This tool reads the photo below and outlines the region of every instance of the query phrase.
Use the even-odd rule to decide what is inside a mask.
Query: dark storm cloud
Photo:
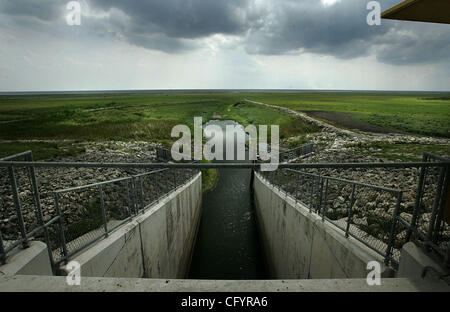
[[[450,60],[450,26],[446,25],[382,20],[382,26],[369,26],[366,21],[368,1],[354,0],[343,0],[325,8],[321,1],[313,0],[293,1],[287,0],[276,2],[262,27],[251,29],[246,39],[246,49],[248,53],[255,54],[277,55],[304,52],[326,55],[330,55],[343,59],[348,59],[371,54],[375,54],[378,60],[386,64],[400,65],[429,63]],[[380,1],[382,9],[386,9],[399,2],[395,0]]]
[[[194,38],[205,37],[216,33],[229,34],[236,34],[246,30],[247,21],[246,16],[248,0],[161,0],[139,1],[107,0],[91,0],[90,2],[94,7],[109,10],[116,7],[130,17],[131,27],[139,31],[146,31],[163,33],[169,37],[182,38]]]
[[[83,33],[92,35],[107,36],[147,49],[163,51],[167,53],[179,53],[201,47],[201,39],[216,34],[235,35],[248,53],[258,55],[277,55],[307,53],[332,56],[343,59],[350,59],[374,54],[380,62],[397,65],[432,63],[449,60],[450,36],[450,26],[420,23],[383,20],[381,26],[369,26],[366,22],[368,0],[342,0],[328,6],[324,5],[321,0],[136,0],[132,1],[118,0],[84,0],[93,14],[82,15]],[[55,20],[64,16],[63,10],[67,0],[0,0],[0,12],[13,17],[34,17],[37,23]],[[383,10],[396,4],[400,0],[380,0]]]
[[[196,49],[199,45],[193,40],[189,40],[181,38],[170,37],[163,33],[155,30],[148,26],[140,25],[127,15],[121,11],[116,9],[110,9],[108,15],[100,18],[96,17],[83,17],[82,22],[83,28],[89,33],[101,37],[108,37],[127,42],[130,44],[145,48],[145,49],[162,51],[168,53],[179,53]]]
[[[103,23],[103,28],[134,45],[150,49],[163,51],[167,53],[176,53],[198,48],[199,44],[193,39],[204,38],[214,34],[241,34],[247,30],[252,17],[248,9],[250,0],[162,0],[140,1],[105,0],[90,0],[89,5],[94,10],[109,13],[109,17],[92,23]],[[120,14],[119,11],[126,17],[117,18]]]
[[[370,28],[366,22],[367,9],[365,0],[347,0],[328,7],[324,6],[320,0],[292,0],[259,1],[247,0],[155,0],[147,1],[91,0],[90,4],[95,8],[106,11],[117,9],[129,17],[129,22],[123,34],[128,41],[138,46],[149,47],[152,41],[156,43],[154,34],[158,34],[160,38],[182,38],[189,39],[202,38],[215,34],[231,34],[241,36],[247,52],[251,54],[284,54],[299,50],[322,54],[328,54],[343,58],[352,58],[365,54],[370,46],[366,41],[387,32],[388,27]],[[168,47],[177,49],[179,44]]]
[[[67,2],[59,0],[0,0],[0,11],[7,15],[13,16],[24,17],[28,17],[35,18],[41,21],[48,22],[53,21],[61,17],[63,13],[65,3]]]
[[[370,27],[365,20],[368,13],[366,8],[367,2],[359,0],[343,0],[325,8],[321,1],[314,0],[292,1],[284,1],[277,1],[267,19],[267,23],[260,28],[251,29],[248,38],[246,50],[250,53],[273,55],[288,53],[296,50],[321,54],[333,55],[342,58],[351,58],[364,55],[370,47],[370,43],[372,38],[385,34],[389,28],[385,26]]]

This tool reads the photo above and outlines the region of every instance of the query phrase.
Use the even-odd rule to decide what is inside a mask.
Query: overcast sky
[[[381,26],[369,26],[366,21],[368,0],[81,0],[81,26],[69,26],[66,21],[68,0],[0,0],[0,91],[159,89],[228,89],[321,89],[388,90],[450,90],[450,25],[382,20]],[[382,11],[396,4],[401,0],[380,0]]]

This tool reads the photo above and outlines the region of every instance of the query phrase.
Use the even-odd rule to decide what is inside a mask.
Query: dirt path
[[[450,140],[445,138],[440,138],[396,132],[389,129],[380,128],[382,127],[359,129],[365,132],[356,133],[350,130],[342,129],[323,121],[314,118],[302,112],[298,112],[287,108],[244,99],[242,102],[264,106],[280,110],[292,115],[305,121],[316,125],[322,128],[322,132],[316,134],[306,135],[311,139],[317,143],[322,142],[329,142],[328,147],[324,148],[332,151],[338,151],[346,150],[346,146],[350,144],[368,144],[371,142],[380,142],[397,144],[402,143],[429,144],[450,144]],[[354,123],[356,121],[348,120],[349,124],[354,128],[358,128],[359,124]],[[344,117],[336,113],[334,118]],[[386,132],[381,132],[379,128],[383,129]],[[332,116],[329,111],[327,117]],[[316,116],[320,118],[325,116]],[[347,115],[345,118],[349,118]]]
[[[279,106],[262,103],[244,99],[243,102],[274,108],[292,115],[305,121],[316,125],[322,128],[329,130],[333,132],[339,133],[351,136],[355,136],[357,137],[361,135],[352,131],[339,128],[325,122],[318,120],[307,115],[303,113],[298,112],[291,109]]]

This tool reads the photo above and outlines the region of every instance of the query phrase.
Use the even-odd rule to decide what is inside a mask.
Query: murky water
[[[219,169],[219,179],[215,189],[203,195],[203,211],[190,271],[189,278],[196,279],[263,279],[267,277],[265,269],[263,256],[259,240],[256,221],[251,192],[251,169]],[[211,124],[218,125],[224,129],[227,124],[237,124],[232,121],[211,121],[207,125]],[[231,138],[224,137],[224,143]]]

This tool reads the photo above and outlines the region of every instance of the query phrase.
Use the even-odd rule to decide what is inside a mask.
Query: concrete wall
[[[368,273],[366,269],[368,261],[376,261],[383,263],[383,259],[377,254],[352,237],[345,238],[343,231],[321,218],[299,203],[296,204],[293,198],[273,188],[271,184],[255,173],[254,184],[254,193],[257,218],[269,268],[272,278],[283,279],[326,279],[349,278],[366,278]],[[392,273],[387,271],[381,276],[385,276]]]
[[[163,199],[143,214],[111,233],[109,237],[101,240],[88,249],[71,258],[81,264],[81,276],[100,277],[132,277],[137,278],[141,277],[160,278],[184,278],[188,270],[201,214],[202,187],[201,174],[199,173],[193,180]]]
[[[29,247],[25,249],[20,249],[19,247],[12,251],[10,256],[6,259],[6,263],[0,267],[0,275],[4,274],[5,275],[53,275],[49,256],[47,246],[45,243],[38,241],[29,242]]]
[[[435,261],[420,248],[412,242],[408,242],[402,247],[399,268],[396,276],[401,278],[422,279],[422,274],[426,268],[424,280],[440,280],[440,276],[448,275],[448,272]]]

